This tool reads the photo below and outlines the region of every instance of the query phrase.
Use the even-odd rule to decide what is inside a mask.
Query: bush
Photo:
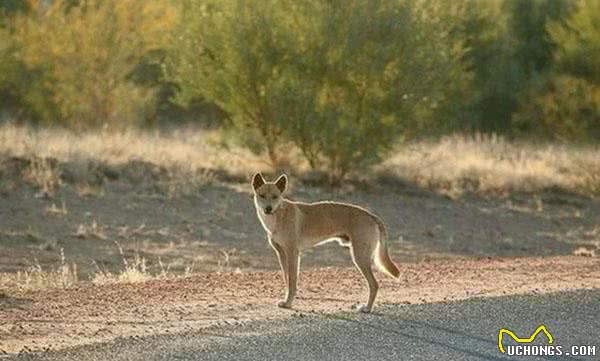
[[[273,163],[277,162],[277,148],[280,143],[280,129],[278,128],[271,102],[273,82],[281,78],[278,67],[285,63],[277,49],[281,46],[273,43],[281,40],[281,34],[275,32],[285,30],[275,24],[276,1],[272,0],[261,2],[261,6],[241,1],[214,1],[184,0],[182,4],[182,18],[171,42],[170,60],[167,66],[167,74],[180,88],[175,100],[181,104],[186,105],[195,99],[206,99],[213,102],[228,114],[228,123],[244,134],[250,132],[256,133],[259,139],[259,148],[251,147],[258,152],[266,149]]]
[[[547,21],[553,20],[559,23],[571,12],[573,0],[502,0],[500,1],[473,1],[465,25],[464,35],[467,41],[468,51],[466,59],[472,67],[474,78],[472,90],[469,96],[471,104],[468,110],[470,128],[476,132],[512,134],[512,116],[530,87],[539,76],[547,73],[551,69],[554,44],[546,30]]]
[[[284,121],[281,126],[289,139],[298,145],[314,167],[321,161],[334,179],[339,179],[353,169],[361,170],[377,161],[399,140],[419,133],[433,125],[432,121],[439,110],[450,112],[446,104],[456,100],[449,97],[462,83],[464,73],[459,61],[463,53],[461,43],[452,37],[452,22],[461,9],[432,2],[410,2],[383,1],[374,5],[367,1],[306,3],[296,11],[296,23],[303,24],[293,42],[294,48],[289,50],[294,70],[290,86],[279,91],[283,96]]]
[[[0,8],[0,121],[6,120],[3,118],[20,120],[26,118],[37,120],[42,117],[46,117],[50,118],[56,115],[56,110],[49,98],[45,95],[51,92],[42,86],[38,72],[29,70],[23,62],[18,58],[18,44],[12,35],[10,27],[11,19],[10,14]],[[14,2],[5,5],[11,9],[19,4]]]
[[[569,76],[563,75],[554,77],[544,82],[544,84],[528,94],[520,109],[514,116],[514,122],[521,132],[560,141],[585,141],[592,142],[600,139],[600,87],[585,80]]]
[[[77,128],[107,124],[113,127],[138,123],[147,116],[146,111],[153,100],[153,91],[135,84],[129,77],[148,51],[162,47],[167,32],[175,20],[175,11],[165,1],[149,2],[138,0],[116,1],[83,0],[75,3],[65,0],[56,0],[49,3],[45,1],[32,1],[31,11],[15,17],[13,37],[18,45],[17,54],[20,61],[26,65],[29,71],[38,73],[40,81],[27,89],[29,101],[35,103],[30,94],[45,95],[44,104],[53,103],[58,110],[59,118],[44,116],[46,123],[61,123]]]
[[[600,2],[596,0],[580,0],[574,13],[569,17],[565,23],[555,22],[548,24],[547,29],[557,46],[555,57],[557,68],[561,71],[590,81],[599,86],[600,84]]]
[[[459,63],[462,52],[461,43],[452,39],[451,17],[443,17],[458,11],[455,7],[420,1],[382,1],[374,3],[367,1],[265,1],[258,7],[243,1],[211,1],[185,0],[182,24],[173,43],[171,63],[167,73],[182,87],[177,97],[182,103],[200,97],[213,101],[229,114],[231,125],[243,134],[253,131],[274,165],[278,164],[282,144],[290,141],[297,145],[313,167],[325,166],[335,178],[341,178],[352,168],[362,168],[377,161],[395,141],[425,127],[437,107],[449,102],[448,95],[461,82],[458,78],[463,76]]]
[[[522,97],[520,109],[514,116],[515,125],[523,131],[557,140],[597,142],[600,137],[600,26],[600,2],[593,0],[580,0],[572,13],[566,20],[550,22],[546,28],[556,47],[554,73],[549,79],[542,80],[540,85],[534,88]]]

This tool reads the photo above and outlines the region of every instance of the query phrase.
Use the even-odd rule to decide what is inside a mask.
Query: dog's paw
[[[371,308],[364,304],[363,305],[359,305],[358,309],[357,307],[358,312],[365,313],[369,313],[371,312]]]
[[[281,301],[280,300],[277,304],[278,307],[283,308],[287,308],[287,309],[291,308],[291,302]]]

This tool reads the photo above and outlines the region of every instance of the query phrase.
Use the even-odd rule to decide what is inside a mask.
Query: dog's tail
[[[380,236],[376,251],[375,263],[380,270],[395,278],[399,278],[400,271],[395,263],[391,259],[389,255],[386,241],[387,235],[384,223],[379,217],[375,216],[375,220],[379,228]]]

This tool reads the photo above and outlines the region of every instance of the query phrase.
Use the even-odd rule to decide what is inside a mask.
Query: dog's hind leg
[[[378,283],[374,276],[372,269],[372,265],[374,248],[370,243],[365,242],[363,243],[353,240],[351,250],[351,255],[356,266],[366,279],[369,289],[369,295],[367,304],[359,306],[359,312],[369,313],[372,309],[379,288]]]

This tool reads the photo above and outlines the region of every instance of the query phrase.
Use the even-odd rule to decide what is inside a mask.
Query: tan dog
[[[390,259],[385,241],[385,229],[382,220],[375,215],[360,207],[354,205],[331,202],[304,203],[291,201],[283,197],[287,184],[287,176],[281,175],[276,182],[266,182],[261,174],[257,173],[253,178],[254,201],[258,217],[267,233],[269,242],[277,254],[287,287],[286,299],[278,303],[279,307],[290,308],[296,294],[301,251],[329,240],[336,240],[342,245],[350,248],[353,261],[368,283],[369,289],[368,303],[358,308],[362,312],[371,312],[378,290],[378,285],[371,268],[373,260],[381,270],[396,278],[399,276],[399,269]]]

